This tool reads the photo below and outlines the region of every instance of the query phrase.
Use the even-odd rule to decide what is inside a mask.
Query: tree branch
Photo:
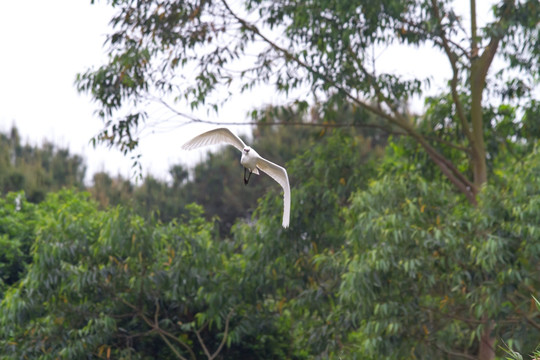
[[[205,344],[205,343],[200,334],[200,330],[201,331],[207,326],[207,322],[205,322],[202,327],[198,330],[195,330],[195,333],[200,344],[202,348],[208,359],[211,359],[211,355],[208,349]]]
[[[471,58],[474,59],[478,56],[477,29],[476,16],[476,0],[470,0],[470,4],[471,24]]]
[[[229,324],[231,316],[235,312],[233,307],[226,317],[225,322],[225,327],[222,340],[221,340],[220,344],[214,353],[211,355],[203,340],[200,334],[201,331],[208,325],[207,321],[199,330],[195,330],[195,333],[205,353],[209,360],[214,360],[218,355],[221,351],[226,342],[229,330]]]
[[[226,318],[225,325],[225,327],[222,340],[216,351],[214,353],[211,360],[213,360],[221,351],[224,345],[225,345],[229,330],[229,325],[230,319],[234,312],[234,309],[231,309]]]
[[[392,130],[385,126],[376,124],[360,123],[324,123],[293,121],[281,122],[277,121],[243,122],[226,122],[206,120],[179,111],[173,107],[161,98],[152,98],[166,107],[172,112],[178,116],[188,119],[189,121],[181,124],[180,126],[196,123],[215,125],[236,125],[259,126],[296,126],[311,127],[334,128],[350,127],[369,128],[383,131],[389,135],[404,136],[409,136],[411,135],[405,132]],[[466,153],[470,153],[470,149],[450,142],[440,138],[430,136],[426,138],[432,141],[440,143],[447,146]]]
[[[162,339],[175,354],[179,359],[183,360],[187,360],[186,358],[181,355],[178,351],[170,342],[166,337],[161,331],[157,331],[159,335]]]
[[[156,311],[154,315],[154,323],[145,315],[141,309],[132,304],[120,297],[116,298],[127,306],[131,308],[142,318],[145,323],[153,329],[153,331],[157,332],[161,338],[165,340],[166,343],[169,347],[179,358],[183,360],[188,360],[180,354],[178,352],[176,349],[165,337],[166,336],[173,339],[185,348],[190,354],[192,360],[196,360],[195,354],[191,348],[184,342],[177,337],[170,333],[165,330],[161,329],[158,322],[159,308],[159,304],[156,299]]]
[[[166,107],[172,112],[181,117],[184,117],[190,121],[181,125],[186,125],[192,123],[199,123],[215,125],[240,125],[263,126],[283,125],[292,126],[317,127],[330,128],[351,127],[370,128],[380,130],[392,135],[405,136],[410,134],[389,129],[388,127],[376,124],[360,123],[327,123],[305,122],[277,122],[273,121],[255,122],[228,122],[212,121],[199,118],[179,111],[163,100],[159,98],[154,98]]]
[[[389,116],[388,119],[396,119],[397,121],[396,125],[399,126],[409,133],[414,138],[415,138],[426,151],[432,160],[438,165],[441,170],[449,179],[453,183],[464,193],[472,204],[476,204],[475,192],[476,192],[475,186],[447,159],[442,155],[425,140],[427,139],[414,130],[412,126],[402,115],[390,100],[382,92],[382,91],[376,82],[363,66],[359,64],[360,69],[368,79],[372,79],[371,84],[375,91],[378,98],[383,100],[386,105],[390,108],[394,115],[394,117]]]
[[[457,114],[465,134],[470,143],[473,141],[471,131],[458,93],[457,88],[459,71],[457,65],[457,55],[450,49],[449,42],[443,29],[442,22],[437,2],[437,0],[432,0],[433,11],[440,28],[440,36],[442,41],[442,45],[450,63],[453,75],[450,83],[452,96],[456,107]]]
[[[412,31],[409,29],[407,29],[407,33],[412,33],[417,35],[421,35],[430,34],[429,31],[420,25],[410,20],[406,19],[402,19],[403,22],[418,31]],[[460,51],[460,54],[470,60],[470,55],[468,51],[459,44],[451,39],[447,38],[446,41]],[[435,37],[427,37],[437,45],[444,48],[444,45],[441,40],[440,40]],[[458,26],[464,31],[463,29],[458,22]]]
[[[472,360],[476,360],[478,359],[474,356],[470,355],[466,353],[463,353],[450,350],[444,348],[435,343],[435,347],[441,351],[447,354],[452,356],[456,356]]]
[[[487,75],[489,69],[496,53],[500,42],[505,33],[503,30],[507,25],[505,23],[511,11],[514,6],[515,2],[514,0],[505,0],[506,9],[499,19],[496,24],[497,31],[495,31],[490,40],[490,41],[484,50],[478,61],[479,62],[478,81],[483,84]]]
[[[467,179],[457,168],[428,143],[424,137],[420,134],[398,113],[394,111],[394,117],[381,109],[362,100],[352,94],[325,74],[319,72],[296,56],[280,46],[261,33],[258,28],[238,16],[229,6],[226,0],[221,0],[227,10],[243,27],[259,37],[277,51],[318,77],[344,94],[345,96],[358,105],[385,119],[403,129],[419,142],[426,151],[430,157],[439,167],[445,176],[463,193],[472,204],[476,204],[476,199],[475,194],[477,189],[474,184]]]
[[[510,298],[509,299],[509,300],[515,308],[516,313],[523,318],[531,325],[535,328],[539,330],[540,330],[540,324],[537,323],[533,320],[525,313],[521,310],[520,311],[519,306],[514,299]]]

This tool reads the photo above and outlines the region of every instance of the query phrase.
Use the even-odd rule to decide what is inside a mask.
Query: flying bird
[[[289,225],[290,211],[290,187],[286,169],[261,157],[255,150],[245,144],[241,139],[226,128],[218,128],[201,134],[195,137],[183,145],[181,149],[190,150],[204,146],[219,144],[227,144],[232,145],[242,152],[241,160],[240,161],[244,168],[244,184],[247,185],[252,174],[259,175],[259,170],[263,171],[280,184],[283,189],[284,193],[283,197],[284,201],[284,205],[282,226],[286,229]]]

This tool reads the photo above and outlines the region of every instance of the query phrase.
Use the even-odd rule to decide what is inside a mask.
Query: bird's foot
[[[244,168],[244,184],[247,185],[251,176],[252,172],[253,171],[249,171],[249,173],[247,177],[246,176],[246,172],[249,170],[246,168]]]

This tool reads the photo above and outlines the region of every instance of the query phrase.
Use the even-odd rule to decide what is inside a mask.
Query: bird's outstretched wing
[[[242,151],[246,145],[239,137],[232,133],[229,129],[225,128],[218,128],[213,130],[208,131],[197,136],[185,143],[181,148],[185,150],[189,150],[204,146],[210,145],[223,144],[229,144],[235,146],[238,150]]]
[[[290,197],[290,188],[288,176],[286,169],[263,158],[259,157],[257,163],[257,167],[262,171],[266,173],[282,186],[284,193],[283,197],[284,201],[284,206],[282,226],[286,229],[289,225],[291,200]]]

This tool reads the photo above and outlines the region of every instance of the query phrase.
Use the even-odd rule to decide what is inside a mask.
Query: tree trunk
[[[491,360],[495,358],[495,354],[494,347],[495,339],[492,335],[493,326],[491,322],[487,319],[485,327],[480,340],[480,345],[478,355],[478,360]]]
[[[478,66],[474,63],[471,68],[471,108],[472,136],[472,167],[474,179],[473,179],[476,189],[479,190],[481,186],[487,182],[487,176],[486,153],[483,129],[483,119],[482,96],[484,88],[484,80],[477,74]]]
[[[482,99],[486,76],[498,46],[499,39],[493,39],[480,56],[477,39],[476,6],[476,0],[470,0],[471,24],[471,63],[470,72],[471,108],[471,112],[470,116],[472,128],[471,144],[472,152],[472,167],[476,192],[480,191],[481,187],[487,182],[487,174],[486,151],[484,139]],[[479,341],[478,360],[491,360],[495,359],[495,350],[494,352],[495,339],[492,334],[493,328],[493,323],[485,316],[483,320],[485,326]]]

